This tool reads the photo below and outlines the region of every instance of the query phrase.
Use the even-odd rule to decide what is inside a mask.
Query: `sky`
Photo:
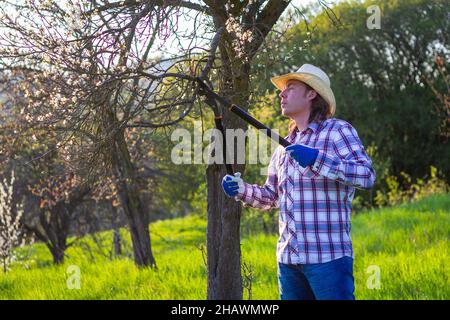
[[[155,58],[157,57],[175,55],[180,51],[180,44],[177,39],[176,35],[171,35],[166,38],[162,37],[157,40],[156,45],[154,50],[152,50],[150,56]],[[186,18],[181,12],[177,20],[178,29],[177,34],[181,35],[186,32],[192,32],[193,28],[193,19]],[[343,0],[292,0],[291,5],[292,5],[298,8],[301,8],[312,3],[319,4],[319,2],[325,3],[329,5]],[[210,45],[210,41],[211,35],[206,35],[207,40],[196,40],[199,41],[195,44],[190,42],[191,40],[186,39],[181,41],[181,45],[186,48],[191,47],[196,45],[203,48],[208,49]],[[196,28],[197,32],[202,30],[201,25]],[[190,0],[192,1],[201,3],[201,0]],[[196,14],[196,12],[191,12],[191,15]],[[63,4],[66,0],[61,1]],[[286,14],[287,10],[283,13]]]
[[[163,56],[167,55],[176,54],[179,50],[178,46],[178,42],[174,37],[170,37],[164,40],[165,45],[164,45],[162,50],[158,50],[151,52],[153,57],[164,55]],[[192,30],[192,20],[187,19],[182,16],[180,16],[178,20],[178,29],[181,33],[185,30]],[[304,7],[310,4],[319,4],[319,0],[294,0],[290,3],[295,7],[300,8]],[[321,0],[320,2],[324,3],[331,6],[333,4],[343,0]],[[209,41],[203,41],[196,44],[199,46],[207,48],[209,47]],[[188,41],[182,41],[182,47],[192,47],[192,43]],[[161,39],[158,43],[162,43]],[[162,44],[158,45],[161,46]]]

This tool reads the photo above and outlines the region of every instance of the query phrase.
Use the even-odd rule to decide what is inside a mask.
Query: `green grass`
[[[130,256],[130,241],[128,233],[122,230],[128,254],[118,259],[110,260],[107,254],[112,236],[109,231],[97,234],[108,246],[99,251],[88,236],[67,250],[67,257],[63,266],[53,266],[50,254],[44,245],[39,243],[19,250],[23,260],[16,262],[8,273],[0,272],[0,299],[206,299],[206,271],[200,246],[205,246],[206,222],[196,215],[184,218],[162,221],[151,224],[152,247],[158,266],[157,270],[136,268]],[[355,251],[355,263],[354,270],[357,299],[450,299],[449,265],[450,241],[450,195],[438,195],[415,203],[361,213],[353,217],[352,235]],[[253,233],[241,239],[243,259],[246,264],[251,266],[253,272],[252,299],[278,299],[275,251],[277,236]],[[72,265],[79,267],[81,276],[80,289],[69,289],[66,282],[70,276],[66,269]],[[380,289],[369,289],[367,284],[373,273],[367,269],[374,265],[380,272]],[[90,245],[90,254],[85,245]],[[246,290],[243,297],[248,298]]]
[[[450,283],[449,279],[450,271],[450,195],[439,195],[415,203],[373,211],[359,215],[353,220],[352,229],[352,236],[355,252],[355,270],[356,294],[358,299],[450,299]],[[367,281],[371,274],[367,269],[371,265],[378,266],[380,271],[380,289],[376,290],[367,288]]]

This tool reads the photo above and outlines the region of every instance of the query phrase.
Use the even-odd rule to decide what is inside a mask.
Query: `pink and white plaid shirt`
[[[355,188],[368,189],[374,185],[375,175],[371,161],[364,149],[355,129],[347,122],[333,118],[320,123],[312,123],[303,131],[294,130],[286,138],[289,142],[313,147],[319,150],[315,163],[311,166],[303,168],[284,151],[284,147],[280,146],[276,149],[269,164],[267,180],[263,186],[244,183],[244,191],[235,197],[252,207],[266,210],[279,207],[279,238],[277,246],[277,261],[286,264],[302,264],[323,263],[347,256],[354,257],[350,234],[351,226],[350,222],[351,204],[354,196]]]

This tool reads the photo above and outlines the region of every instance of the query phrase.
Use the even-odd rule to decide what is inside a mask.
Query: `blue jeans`
[[[281,300],[354,300],[353,258],[346,256],[326,263],[314,264],[286,264],[278,263],[278,282]]]

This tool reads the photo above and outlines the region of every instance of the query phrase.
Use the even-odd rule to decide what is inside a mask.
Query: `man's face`
[[[295,116],[309,111],[311,105],[311,101],[315,98],[316,94],[317,93],[313,90],[308,91],[307,87],[301,81],[295,80],[289,80],[286,84],[285,88],[281,91],[279,95],[281,99],[282,114],[286,116],[291,118]]]

